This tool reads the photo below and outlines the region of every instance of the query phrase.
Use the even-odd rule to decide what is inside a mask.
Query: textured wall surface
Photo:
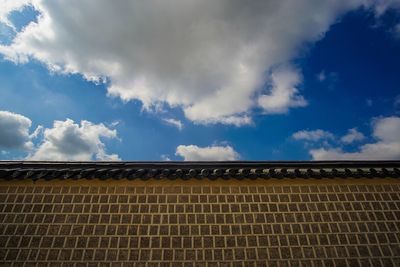
[[[175,266],[400,266],[400,182],[396,179],[315,179],[223,180],[155,181],[98,180],[60,181],[0,181],[0,265],[44,264],[53,262],[56,267],[62,263],[101,263],[105,265],[148,266],[164,266],[171,262]]]

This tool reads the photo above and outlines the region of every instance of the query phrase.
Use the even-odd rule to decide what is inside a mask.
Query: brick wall
[[[91,181],[7,181],[0,182],[0,264],[8,265],[20,263],[44,265],[49,262],[57,266],[63,262],[76,263],[100,263],[111,265],[163,266],[170,262],[177,266],[209,266],[400,266],[400,182],[396,179],[380,179],[288,179],[211,181],[207,180],[145,181],[101,180]]]

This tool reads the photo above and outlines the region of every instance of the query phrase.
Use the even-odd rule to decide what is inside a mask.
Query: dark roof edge
[[[400,177],[400,161],[228,161],[222,162],[214,161],[202,162],[165,161],[161,162],[149,161],[135,161],[101,162],[95,161],[85,162],[23,161],[0,161],[0,179],[92,179],[96,178],[103,179],[131,179],[166,178],[173,179],[180,178],[184,179],[195,178],[229,178],[280,178],[284,177],[295,178],[306,178],[355,177]]]

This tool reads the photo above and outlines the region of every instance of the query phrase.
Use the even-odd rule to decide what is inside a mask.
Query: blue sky
[[[242,13],[240,7],[230,7],[232,14],[243,14],[239,18],[229,22],[235,29],[223,23],[225,16],[216,11],[220,6],[204,7],[204,17],[191,18],[192,6],[165,11],[158,20],[146,21],[146,16],[130,20],[129,11],[113,10],[109,11],[109,19],[121,19],[109,30],[96,26],[97,18],[85,13],[91,4],[83,4],[78,13],[71,8],[61,16],[63,1],[53,5],[50,1],[21,1],[20,5],[3,0],[0,5],[9,12],[0,15],[0,159],[67,160],[227,160],[400,159],[400,10],[398,1],[385,1],[375,4],[335,4],[336,12],[330,5],[317,7],[310,5],[310,1],[296,1],[302,6],[290,21],[279,19],[261,8]],[[132,13],[139,8],[153,15],[160,11],[151,2],[146,6],[133,7]],[[319,12],[322,16],[309,21],[302,17]],[[253,26],[270,20],[277,25],[266,24],[266,29]],[[201,28],[199,32],[180,28],[189,22],[194,29]],[[100,1],[96,7],[107,6],[106,1]],[[164,23],[172,23],[169,28],[160,27]],[[278,12],[291,12],[282,7]],[[186,36],[179,40],[181,30]]]

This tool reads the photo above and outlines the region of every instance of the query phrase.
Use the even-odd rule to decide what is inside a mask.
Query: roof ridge
[[[253,179],[260,178],[303,178],[366,177],[400,177],[400,161],[278,161],[262,161],[200,162],[111,162],[64,162],[0,161],[0,179],[93,179],[97,178],[104,179],[138,179],[161,178],[177,179],[204,178],[214,179],[221,178],[229,179],[234,178],[240,179],[247,178]]]

